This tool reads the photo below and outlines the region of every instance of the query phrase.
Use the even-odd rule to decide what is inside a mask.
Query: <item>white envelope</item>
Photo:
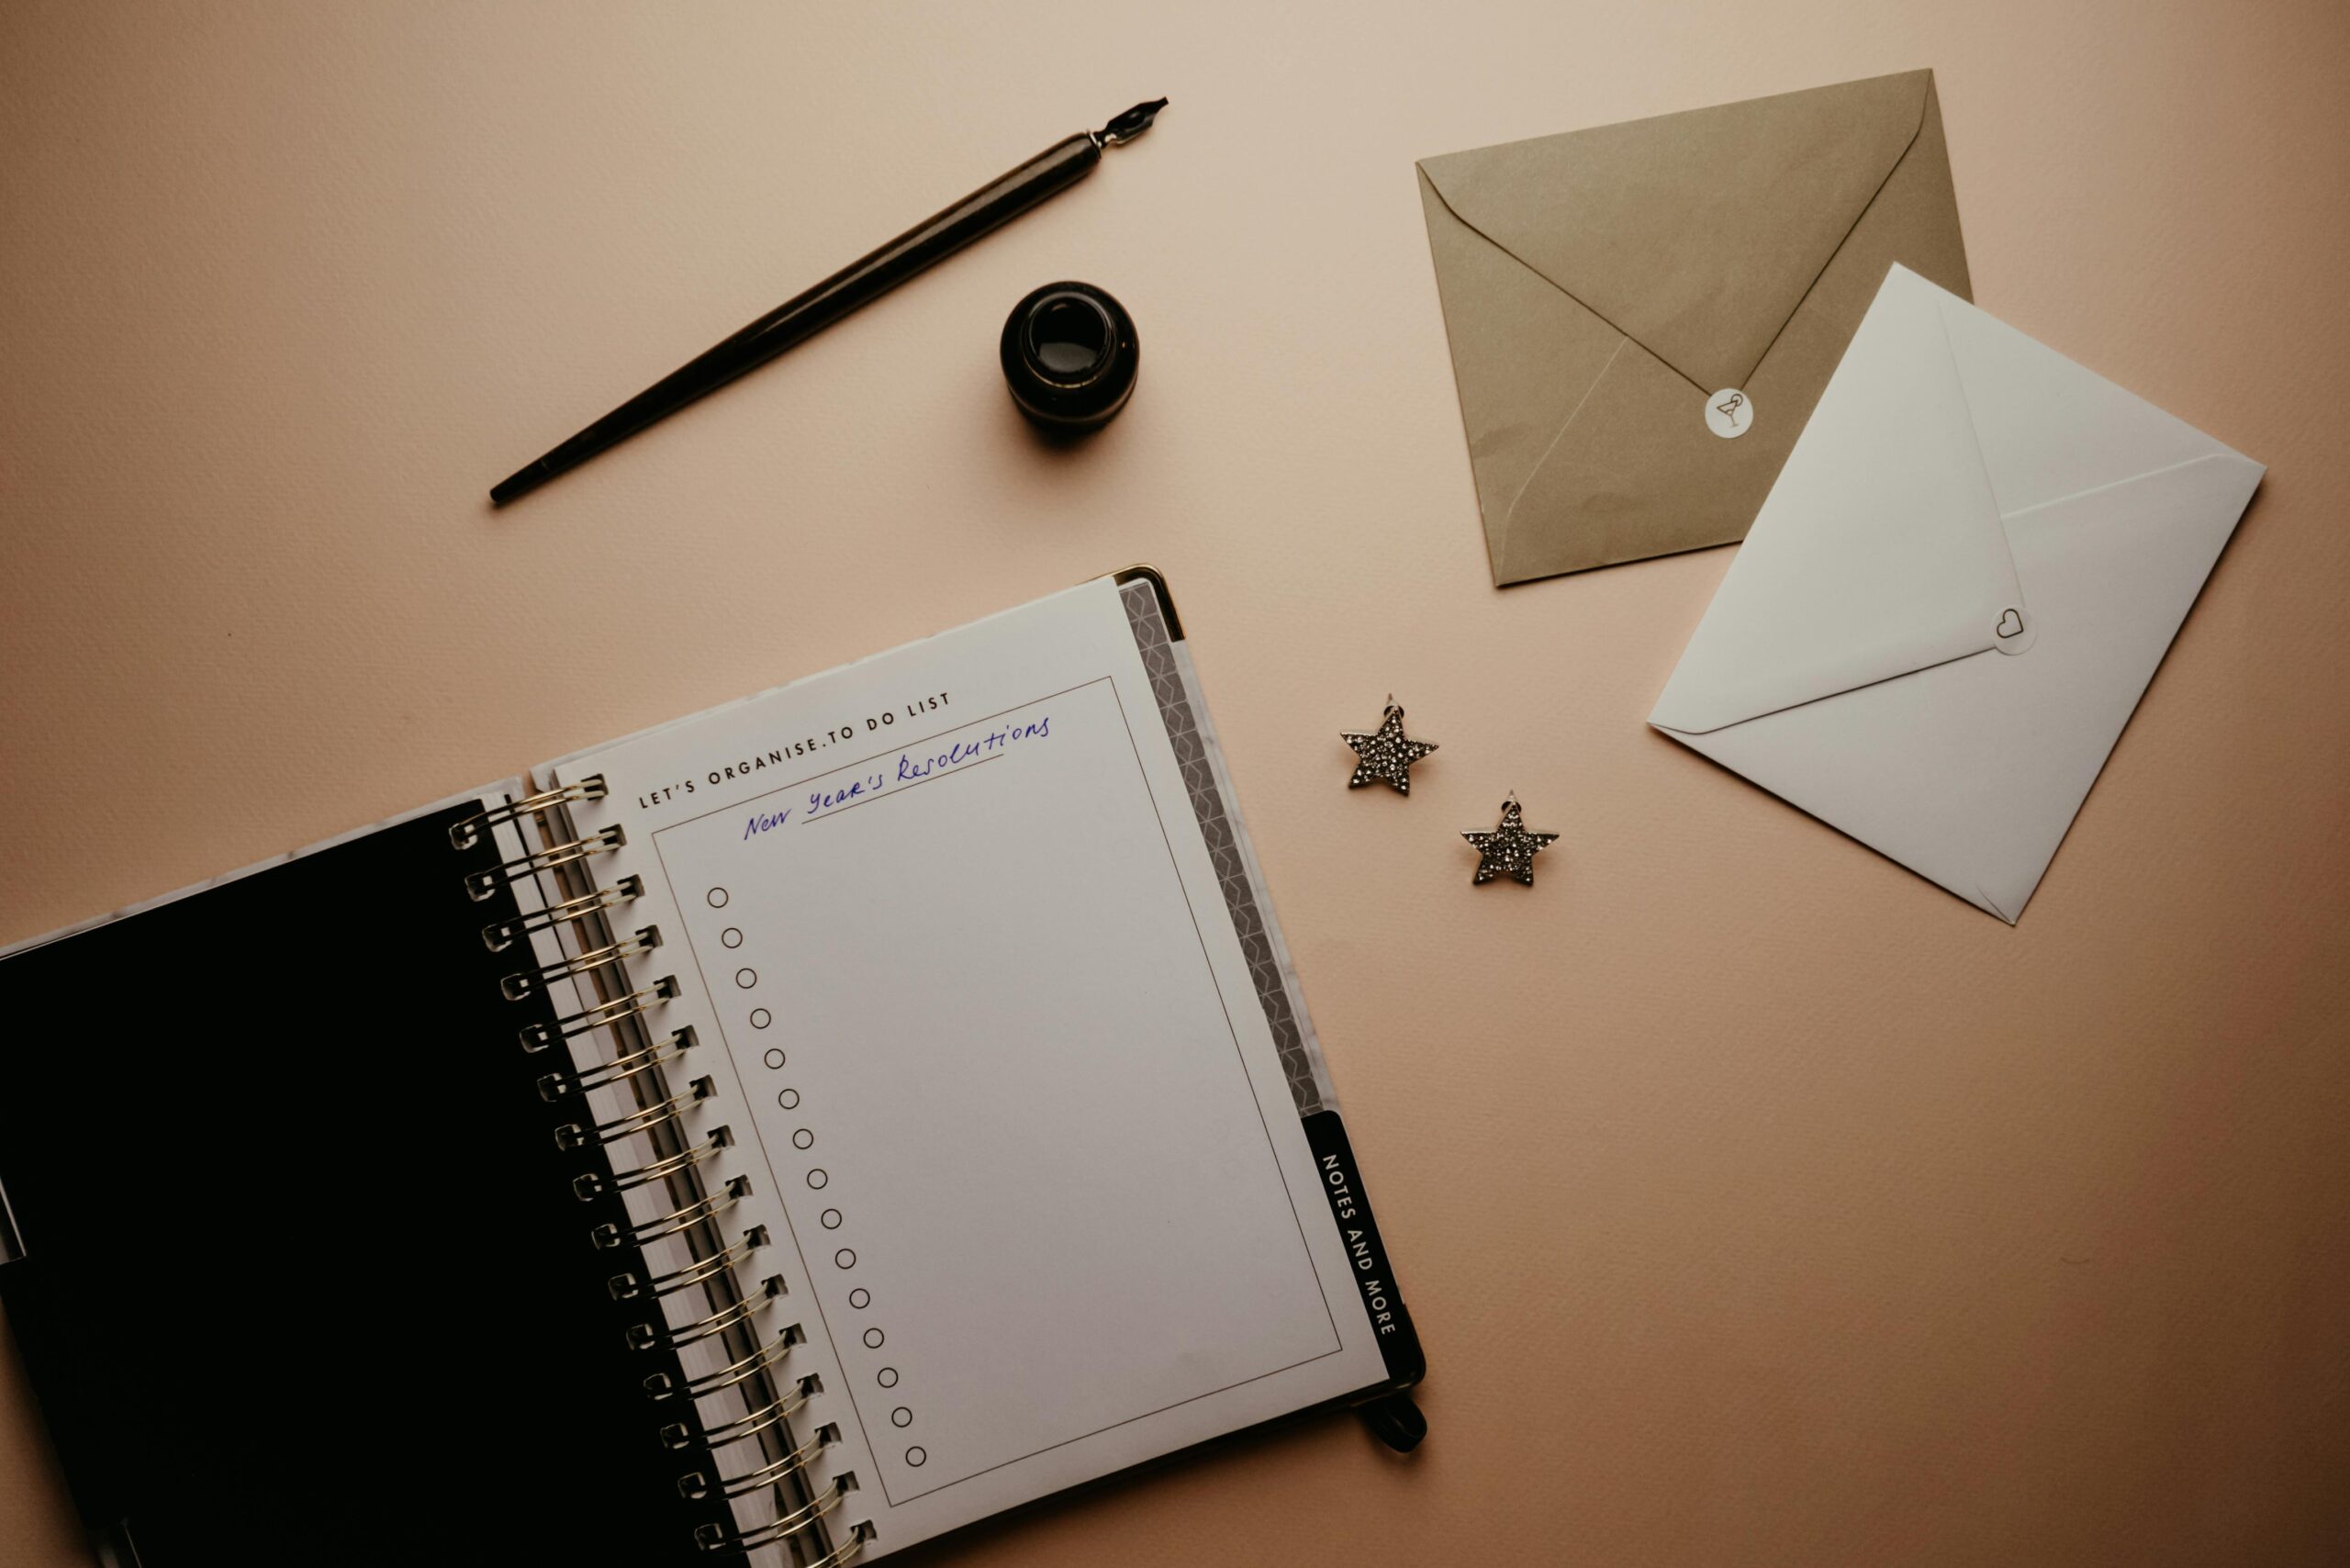
[[[2007,922],[2020,915],[2266,469],[1897,264],[1888,274],[1649,719],[1654,727]]]

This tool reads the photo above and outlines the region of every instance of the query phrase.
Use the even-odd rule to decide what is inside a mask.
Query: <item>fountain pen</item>
[[[1091,173],[1107,150],[1133,140],[1149,129],[1166,98],[1136,105],[1098,129],[1071,135],[756,319],[496,485],[489,493],[493,506],[504,506],[695,399],[733,381]]]

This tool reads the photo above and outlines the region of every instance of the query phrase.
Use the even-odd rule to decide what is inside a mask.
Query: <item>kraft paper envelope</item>
[[[1899,261],[1964,296],[1970,286],[1932,73],[1919,71],[1426,159],[1417,171],[1495,586],[1732,542],[1743,536],[1889,264]]]
[[[2265,468],[1907,270],[1892,268],[1650,717],[1651,725],[2005,921],[2017,921],[2264,475]]]

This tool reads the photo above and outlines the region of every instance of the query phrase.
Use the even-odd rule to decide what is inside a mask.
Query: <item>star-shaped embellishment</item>
[[[1499,826],[1493,832],[1466,832],[1461,835],[1480,852],[1481,859],[1472,879],[1472,885],[1482,885],[1504,875],[1529,887],[1533,884],[1532,862],[1535,855],[1560,837],[1556,833],[1528,832],[1523,826],[1522,809],[1513,794],[1504,802]]]
[[[1404,711],[1390,699],[1379,727],[1374,733],[1343,733],[1341,738],[1360,757],[1348,784],[1351,790],[1383,780],[1403,794],[1409,794],[1409,766],[1438,749],[1437,744],[1409,739],[1403,731]]]

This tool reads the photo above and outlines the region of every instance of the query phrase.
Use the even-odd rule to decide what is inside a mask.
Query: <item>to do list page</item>
[[[734,1137],[728,1170],[747,1172],[787,1261],[787,1304],[823,1368],[817,1419],[842,1428],[842,1457],[884,1550],[1205,1437],[1377,1383],[1384,1373],[1116,589],[1106,580],[560,765],[559,778],[604,773],[610,792],[582,821],[625,825],[621,870],[643,877],[666,964],[684,988],[675,1009],[725,1056],[715,1070]]]

